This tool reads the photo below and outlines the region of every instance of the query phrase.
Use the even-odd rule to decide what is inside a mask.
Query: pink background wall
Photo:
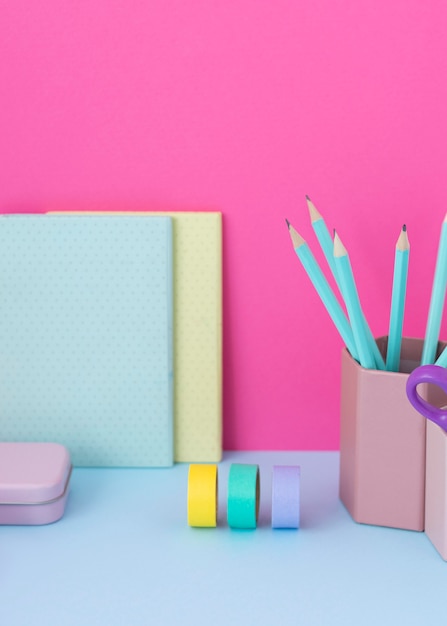
[[[167,1],[92,0],[85,2],[42,0],[34,3],[19,1],[0,4],[0,209],[4,211],[40,210],[49,203],[63,206],[101,202],[181,210],[221,210],[224,216],[224,385],[224,444],[227,449],[332,449],[338,446],[338,415],[341,342],[292,250],[284,220],[286,216],[317,251],[303,196],[308,193],[348,247],[366,314],[375,335],[387,333],[395,240],[405,221],[412,245],[405,332],[416,337],[424,334],[440,226],[447,208],[447,8],[444,2],[403,0],[384,1],[312,0]]]

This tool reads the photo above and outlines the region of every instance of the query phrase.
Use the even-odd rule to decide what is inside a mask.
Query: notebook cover
[[[130,216],[153,215],[171,216],[173,224],[174,262],[174,380],[174,460],[180,462],[219,462],[222,457],[222,215],[218,212],[116,212],[112,215]],[[98,211],[103,215],[111,215],[104,211]],[[95,211],[88,214],[99,214]]]
[[[173,463],[172,305],[172,225],[170,217],[140,218],[46,215],[9,215],[0,217],[0,441],[49,441],[61,443],[69,449],[75,466],[167,466]]]

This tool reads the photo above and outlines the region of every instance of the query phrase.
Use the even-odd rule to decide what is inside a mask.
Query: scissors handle
[[[428,401],[421,397],[417,390],[418,385],[424,383],[434,384],[447,393],[447,369],[436,365],[424,365],[416,368],[410,375],[407,381],[406,390],[408,398],[415,409],[426,418],[432,421],[447,432],[447,409],[439,408],[429,403]]]

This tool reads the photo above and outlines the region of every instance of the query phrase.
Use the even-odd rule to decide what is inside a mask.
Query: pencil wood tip
[[[342,242],[338,234],[334,228],[334,256],[337,257],[345,256],[347,253],[347,251]]]
[[[292,241],[294,248],[296,249],[305,244],[306,243],[303,237],[295,230],[293,226],[289,223],[289,231]]]
[[[311,200],[310,200],[309,196],[306,195],[306,199],[308,207],[311,223],[313,223],[317,221],[322,219],[322,217]]]

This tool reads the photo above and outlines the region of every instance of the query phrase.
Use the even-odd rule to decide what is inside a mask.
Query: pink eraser
[[[72,469],[69,452],[64,446],[54,443],[0,443],[0,524],[32,525],[45,524],[57,521],[63,516],[69,489],[69,483]]]

